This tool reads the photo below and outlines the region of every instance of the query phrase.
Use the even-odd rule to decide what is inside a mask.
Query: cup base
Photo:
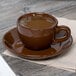
[[[51,45],[44,47],[38,48],[40,47],[35,47],[33,48],[25,45],[24,47],[25,47],[30,50],[33,51],[31,50],[36,51],[38,51],[48,49],[50,46],[51,48]]]

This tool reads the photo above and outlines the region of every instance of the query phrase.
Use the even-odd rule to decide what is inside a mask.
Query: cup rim
[[[31,13],[27,13],[20,16],[17,20],[17,26],[22,26],[20,27],[26,28],[32,30],[45,30],[53,28],[58,24],[58,20],[52,15],[46,14],[48,13],[40,12],[33,12]],[[22,25],[20,24],[20,20],[28,15],[34,15],[32,14],[44,15],[46,15],[53,19],[54,23],[52,26],[46,28],[40,29],[31,28],[27,26]]]

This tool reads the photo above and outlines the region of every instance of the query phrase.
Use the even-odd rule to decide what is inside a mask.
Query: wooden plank
[[[16,25],[16,21],[19,16],[23,14],[24,10],[24,6],[25,7],[29,5],[31,9],[35,8],[36,10],[35,5],[40,8],[42,5],[42,7],[47,5],[50,6],[45,8],[45,12],[51,13],[55,15],[55,16],[68,18],[71,19],[76,19],[76,2],[74,1],[59,1],[55,0],[57,1],[53,0],[55,1],[47,0],[48,1],[44,0],[14,0],[16,1],[12,0],[0,0],[0,52],[1,54],[4,50],[5,49],[2,43],[2,38],[6,31],[7,31],[12,28],[13,25]],[[14,72],[22,74],[23,76],[27,75],[25,76],[76,76],[76,73],[74,73],[67,71],[52,67],[50,67],[43,65],[36,64],[31,62],[22,60],[17,58],[14,58],[4,55],[3,56],[8,63],[10,65]]]
[[[20,60],[20,59],[7,56],[4,55],[3,57],[4,57],[10,66],[11,66],[15,73],[18,73],[22,75],[23,76],[68,76],[72,75],[72,72],[71,72],[64,70],[52,67],[50,67],[43,65],[30,62],[26,60],[24,61],[25,60]],[[75,73],[75,75],[76,75],[76,74]]]
[[[76,5],[68,7],[55,11],[49,13],[51,13],[55,15],[55,16],[68,18],[75,19],[76,19],[76,15],[75,17],[76,13]]]
[[[3,56],[8,63],[14,71],[15,73],[19,73],[23,76],[31,76],[33,72],[34,73],[35,73],[39,71],[44,69],[46,66],[44,65],[39,65],[35,63],[30,62],[26,60],[25,61],[20,59],[11,57],[4,55]]]

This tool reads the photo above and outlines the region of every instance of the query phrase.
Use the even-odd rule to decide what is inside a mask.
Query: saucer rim
[[[15,49],[13,49],[13,47],[12,48],[8,47],[8,45],[5,43],[4,38],[6,34],[9,33],[12,30],[16,29],[17,27],[15,27],[9,30],[9,31],[4,34],[2,41],[4,46],[5,46],[5,48],[7,48],[11,52],[18,56],[19,57],[24,59],[29,59],[29,60],[46,60],[46,59],[50,59],[60,55],[61,53],[63,53],[64,51],[62,51],[68,48],[72,45],[73,42],[73,38],[72,35],[70,37],[69,39],[71,38],[70,45],[67,44],[68,46],[64,48],[64,46],[60,49],[60,51],[53,55],[50,56],[40,57],[40,58],[38,58],[37,57],[35,58],[33,57],[33,58],[32,57],[30,58],[30,56],[26,56],[24,57],[24,56],[22,56],[17,53],[16,53]],[[62,49],[64,49],[62,50]],[[13,51],[14,50],[14,51]]]

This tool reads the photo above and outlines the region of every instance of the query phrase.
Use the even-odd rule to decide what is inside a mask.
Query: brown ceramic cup
[[[27,13],[29,14],[25,14],[18,18],[17,25],[18,33],[21,40],[25,46],[26,47],[33,50],[40,50],[48,48],[52,43],[57,43],[62,42],[66,40],[70,37],[71,33],[70,29],[66,26],[58,26],[58,22],[56,18],[54,16],[46,14],[47,13]],[[65,35],[64,36],[57,39],[55,37],[57,33],[62,32],[60,31],[65,31]],[[29,22],[32,20],[32,21],[30,24]],[[39,21],[37,20],[41,20],[41,22]],[[49,23],[46,22],[47,20],[48,22]]]

